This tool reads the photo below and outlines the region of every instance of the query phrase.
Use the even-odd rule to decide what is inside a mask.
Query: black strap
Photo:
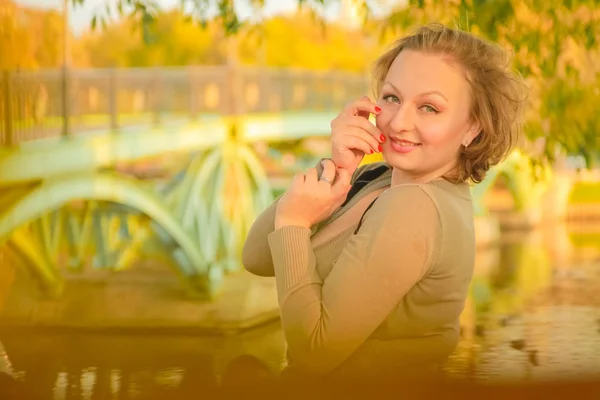
[[[359,230],[362,225],[363,219],[366,214],[376,201],[377,201],[378,197],[374,199],[365,210],[363,214],[362,214],[358,224],[354,232],[354,234],[357,234]]]
[[[359,175],[353,184],[344,202],[341,207],[343,207],[365,186],[372,181],[376,179],[388,170],[390,168],[386,165],[382,165],[374,169],[366,171]]]

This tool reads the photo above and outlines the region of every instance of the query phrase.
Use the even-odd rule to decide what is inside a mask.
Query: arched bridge
[[[163,69],[91,70],[20,72],[3,74],[0,99],[0,172],[0,245],[26,265],[49,294],[61,293],[64,271],[80,271],[88,268],[125,269],[144,253],[168,259],[190,294],[212,297],[218,290],[225,274],[240,268],[239,253],[245,235],[255,216],[273,200],[273,176],[286,173],[269,165],[273,154],[284,148],[306,149],[310,140],[323,144],[329,135],[329,122],[349,99],[368,93],[368,81],[362,75],[248,68],[200,67]],[[486,215],[483,199],[498,175],[506,175],[518,209],[535,209],[549,183],[550,170],[542,170],[542,180],[534,180],[528,157],[517,151],[504,164],[491,171],[486,181],[473,189],[477,215]],[[311,152],[307,164],[326,153],[326,146]],[[278,167],[296,162],[281,158]]]

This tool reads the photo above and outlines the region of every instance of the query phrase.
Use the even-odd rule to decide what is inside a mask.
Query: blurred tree
[[[297,68],[316,70],[341,70],[361,73],[367,71],[370,64],[382,48],[380,44],[371,40],[369,36],[357,30],[350,30],[338,24],[333,23],[328,25],[324,31],[319,24],[315,24],[312,15],[302,12],[293,16],[278,16],[265,21],[260,27],[260,34],[256,35],[251,29],[245,35],[246,30],[242,30],[240,57],[244,64],[261,64],[274,67]]]
[[[178,10],[157,13],[147,32],[150,40],[146,41],[140,36],[131,33],[138,27],[135,22],[127,19],[107,25],[101,30],[89,32],[73,43],[73,48],[78,50],[79,56],[72,59],[77,67],[126,67],[224,64],[226,60],[226,37],[219,22],[208,23],[206,29],[188,22],[185,15]],[[238,58],[241,63],[247,65],[263,65],[277,67],[291,67],[318,70],[341,70],[357,72],[364,72],[381,49],[378,43],[359,31],[346,29],[337,25],[331,25],[324,31],[307,12],[292,16],[277,16],[252,29],[246,26],[238,32]]]
[[[24,50],[31,46],[31,36],[27,34],[27,31],[20,26],[17,21],[17,7],[12,3],[0,3],[0,54],[3,54],[0,58],[0,67],[3,69],[11,69],[21,67],[27,68],[34,66],[34,61],[32,53]]]
[[[223,35],[221,27],[214,22],[205,29],[193,24],[188,23],[186,18],[178,9],[167,12],[161,12],[154,18],[152,26],[148,28],[147,33],[149,40],[144,40],[140,35],[132,34],[140,27],[136,22],[129,19],[124,19],[118,22],[106,25],[102,30],[89,32],[83,35],[74,45],[80,52],[88,54],[84,59],[88,66],[99,67],[137,67],[191,65],[196,64],[223,64],[225,57],[224,42],[220,39]],[[74,60],[76,65],[81,66],[78,61]]]
[[[383,44],[416,25],[434,21],[458,26],[497,42],[515,53],[514,64],[526,79],[531,91],[526,133],[531,140],[541,139],[543,159],[553,161],[559,150],[573,154],[582,154],[590,166],[598,156],[599,146],[597,113],[595,109],[600,83],[600,63],[598,57],[600,34],[600,8],[595,0],[408,0],[382,21],[366,21],[367,26],[379,28]],[[181,0],[181,5],[187,16],[205,26],[211,18],[211,10],[226,34],[239,33],[247,22],[242,23],[235,14],[234,0]],[[333,56],[326,46],[315,48],[315,38],[303,32],[284,52],[267,49],[265,58],[274,65],[284,66],[291,59],[302,62],[310,60],[312,68],[325,68],[325,60]],[[143,27],[146,40],[149,36],[147,28],[153,21],[158,9],[153,0],[116,0],[114,10],[107,6],[105,14],[97,17],[102,21],[113,12],[128,14]],[[338,0],[297,0],[299,7],[310,5],[313,9]],[[376,2],[367,0],[355,0],[367,18]],[[282,32],[288,20],[271,21],[271,30]],[[251,0],[258,11],[265,6],[265,0]],[[296,54],[307,54],[309,48],[313,57],[296,57]],[[283,39],[277,34],[272,43]],[[87,0],[71,0],[80,4]],[[343,53],[337,46],[335,53]]]
[[[50,67],[58,67],[61,63],[62,46],[60,41],[55,38],[61,37],[63,32],[61,15],[54,11],[43,11],[20,7],[11,1],[1,1],[0,6],[0,55],[0,70],[43,68]]]
[[[194,20],[204,27],[211,22],[218,21],[223,28],[226,34],[237,34],[246,23],[240,20],[236,14],[235,5],[236,0],[179,0],[180,9],[184,11],[189,20]],[[142,26],[145,39],[152,35],[146,29],[154,20],[157,15],[161,12],[155,0],[116,0],[106,4],[94,17],[92,21],[92,28],[99,24],[105,25],[115,16],[127,15],[140,26]],[[329,0],[297,0],[300,8],[310,2],[314,6],[323,5]],[[265,5],[266,0],[249,0],[248,2],[256,11],[260,11]],[[74,6],[83,5],[87,0],[70,0]]]

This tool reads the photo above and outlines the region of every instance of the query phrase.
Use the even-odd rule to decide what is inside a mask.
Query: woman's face
[[[413,182],[427,182],[445,175],[455,167],[461,146],[470,143],[479,132],[479,125],[471,121],[470,114],[471,101],[470,88],[462,69],[447,56],[410,50],[403,50],[392,64],[385,79],[377,105],[382,109],[376,118],[376,124],[386,137],[383,147],[383,155],[388,164],[394,167],[394,184]]]

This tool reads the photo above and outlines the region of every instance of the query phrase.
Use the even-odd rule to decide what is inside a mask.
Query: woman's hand
[[[370,114],[377,114],[382,110],[366,96],[359,100],[351,103],[331,122],[332,159],[338,167],[346,170],[352,175],[359,165],[365,155],[383,151],[380,144],[385,141],[385,137],[379,129],[368,120]]]
[[[300,226],[308,228],[330,216],[345,200],[351,186],[350,181],[351,175],[345,169],[338,169],[336,179],[336,165],[330,160],[323,160],[324,169],[320,181],[315,168],[309,169],[306,174],[299,173],[294,176],[290,189],[283,195],[278,204],[275,221],[275,230],[287,225]]]

